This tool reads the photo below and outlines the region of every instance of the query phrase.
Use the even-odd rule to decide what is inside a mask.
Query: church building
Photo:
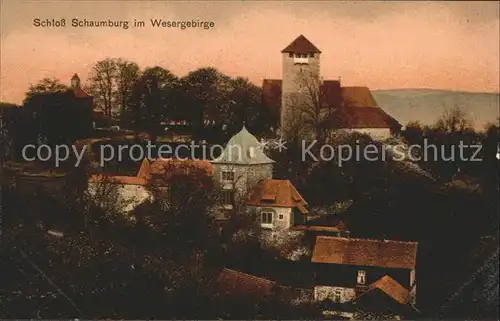
[[[320,76],[320,64],[322,52],[304,36],[302,34],[281,51],[282,57],[282,79],[263,79],[263,96],[264,104],[273,111],[279,120],[281,129],[291,126],[294,120],[303,120],[304,113],[303,108],[316,108],[333,110],[333,116],[330,123],[332,129],[342,129],[348,131],[355,131],[368,134],[373,138],[382,140],[390,137],[392,133],[396,133],[401,129],[401,125],[378,105],[368,87],[359,86],[351,87],[342,87],[340,80],[323,80]]]

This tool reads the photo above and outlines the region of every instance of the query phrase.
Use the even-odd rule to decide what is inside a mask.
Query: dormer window
[[[254,147],[250,147],[248,151],[249,157],[251,158],[255,158],[256,156],[255,148]]]
[[[357,280],[357,284],[362,285],[364,285],[366,281],[366,271],[362,270],[360,270],[358,271]]]

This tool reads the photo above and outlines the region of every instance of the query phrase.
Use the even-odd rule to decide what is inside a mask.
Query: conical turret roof
[[[212,161],[212,163],[238,164],[243,165],[268,164],[274,163],[274,161],[265,155],[262,144],[258,140],[258,139],[247,130],[244,125],[241,130],[230,139],[221,155]]]

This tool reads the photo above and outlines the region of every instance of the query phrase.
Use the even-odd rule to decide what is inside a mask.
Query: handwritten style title
[[[202,29],[207,30],[215,28],[215,21],[204,21],[199,19],[185,20],[174,20],[154,19],[150,19],[147,21],[134,19],[133,21],[125,20],[114,20],[110,19],[100,20],[94,20],[74,18],[68,21],[66,18],[54,19],[45,19],[35,18],[33,21],[33,27],[50,28],[63,28],[67,27],[80,28],[120,28],[124,29],[135,28],[143,28],[147,26],[158,28],[171,28],[184,30],[187,29]]]

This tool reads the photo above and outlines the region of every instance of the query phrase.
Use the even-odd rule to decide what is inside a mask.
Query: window
[[[310,53],[309,56],[310,58],[314,58],[314,53]]]
[[[273,213],[271,212],[261,212],[261,224],[264,225],[272,225],[273,223]]]
[[[294,57],[294,54],[293,53],[289,53],[289,57],[292,58]]]
[[[340,302],[342,297],[342,290],[340,289],[336,289],[333,294],[333,301],[336,302]]]
[[[250,147],[248,151],[249,157],[251,158],[255,158],[256,156],[255,149],[254,147]]]
[[[366,271],[362,270],[359,270],[358,272],[357,279],[357,283],[363,285],[365,284],[366,280]]]
[[[232,171],[222,171],[222,181],[234,181],[234,172]]]
[[[283,214],[279,214],[278,218],[281,220],[285,219],[284,218],[284,215]]]
[[[223,190],[222,192],[222,196],[223,204],[228,205],[229,205],[233,204],[234,196],[234,191],[232,190]]]

